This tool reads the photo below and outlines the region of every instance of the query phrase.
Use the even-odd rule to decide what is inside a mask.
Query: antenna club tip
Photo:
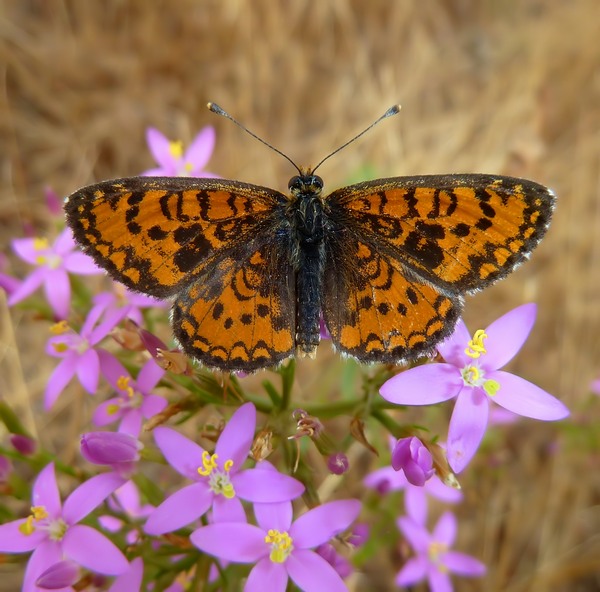
[[[218,114],[222,113],[223,111],[218,105],[212,102],[208,102],[207,104],[207,108],[211,111]]]
[[[395,115],[399,113],[401,109],[401,105],[399,104],[395,104],[388,109],[384,115],[384,117],[387,117]]]

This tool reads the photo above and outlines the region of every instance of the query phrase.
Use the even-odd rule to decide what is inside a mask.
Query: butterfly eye
[[[303,185],[301,177],[296,175],[297,176],[292,177],[289,182],[288,185],[288,189],[292,190],[297,189],[295,190],[301,189],[302,185]]]

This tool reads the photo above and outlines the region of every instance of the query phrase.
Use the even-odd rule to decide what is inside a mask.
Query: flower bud
[[[37,448],[37,444],[35,440],[27,436],[19,434],[11,434],[10,441],[13,447],[19,452],[25,456],[29,456],[35,453]]]
[[[426,481],[434,474],[433,461],[431,453],[418,438],[413,437],[399,439],[392,452],[392,467],[397,471],[403,470],[408,481],[415,486],[423,486]]]
[[[139,440],[130,434],[117,432],[89,432],[81,436],[81,452],[85,459],[93,464],[108,465],[112,465],[122,463],[128,463],[136,461],[140,458],[139,452],[143,446]]]
[[[341,475],[348,471],[349,465],[349,461],[345,453],[338,452],[330,455],[327,460],[327,464],[329,471],[333,474],[337,475]]]
[[[66,588],[76,583],[79,578],[79,566],[74,562],[70,560],[63,560],[52,565],[41,574],[35,582],[36,586],[43,589],[54,590]]]

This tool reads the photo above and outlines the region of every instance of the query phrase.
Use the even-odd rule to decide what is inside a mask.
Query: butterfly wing
[[[295,343],[295,276],[291,264],[289,228],[284,212],[287,196],[269,189],[237,182],[215,179],[140,177],[104,182],[76,191],[65,204],[66,215],[76,240],[90,256],[116,280],[135,290],[161,298],[175,297],[172,318],[173,331],[186,353],[208,366],[228,370],[253,370],[275,364],[293,354]]]
[[[555,198],[550,189],[530,181],[516,178],[477,174],[465,175],[439,175],[383,179],[358,184],[341,189],[328,196],[327,203],[332,216],[361,231],[372,246],[402,262],[403,266],[422,278],[455,293],[466,293],[476,291],[505,276],[526,259],[545,233],[552,214]]]
[[[78,245],[115,279],[134,290],[160,298],[170,298],[213,265],[228,252],[254,239],[261,228],[267,227],[278,210],[287,200],[284,194],[265,188],[228,180],[172,177],[134,177],[103,182],[80,189],[71,195],[64,204],[67,219]]]
[[[289,238],[284,231],[273,228],[255,240],[249,248],[238,250],[223,258],[176,296],[173,308],[172,321],[174,334],[186,353],[207,366],[229,371],[251,371],[274,365],[293,355],[295,350],[295,274],[289,254]]]
[[[514,178],[485,175],[445,175],[383,179],[350,186],[334,192],[326,198],[326,212],[332,227],[328,240],[323,297],[323,314],[334,343],[338,348],[362,361],[396,362],[411,359],[432,351],[436,344],[451,333],[462,306],[462,294],[476,291],[505,276],[527,257],[546,231],[553,210],[554,196],[547,188],[532,182]],[[348,259],[348,263],[340,266],[339,261]]]

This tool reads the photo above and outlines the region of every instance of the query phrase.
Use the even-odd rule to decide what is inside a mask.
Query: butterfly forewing
[[[451,293],[466,293],[480,289],[505,276],[527,257],[546,231],[553,211],[554,197],[550,190],[534,182],[508,177],[474,174],[470,175],[439,175],[383,179],[352,185],[329,194],[326,202],[331,218],[344,221],[354,234],[383,254],[397,260],[417,277]]]
[[[273,217],[287,200],[283,194],[261,187],[226,180],[167,177],[133,177],[104,182],[81,189],[70,196],[65,205],[67,220],[73,231],[76,240],[90,256],[116,280],[135,290],[161,298],[173,296],[196,277],[206,273],[227,252],[255,238],[260,225]]]

